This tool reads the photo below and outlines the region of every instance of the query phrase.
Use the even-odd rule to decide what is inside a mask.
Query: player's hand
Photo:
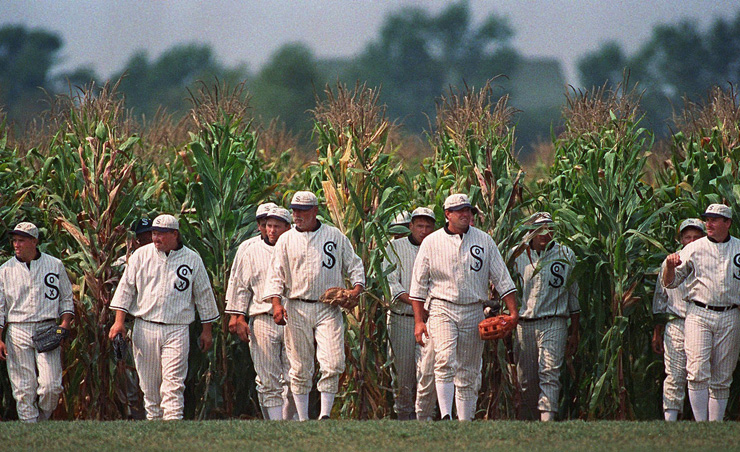
[[[580,334],[577,330],[575,333],[569,335],[566,346],[566,356],[571,357],[575,356],[578,346],[580,339]]]
[[[248,343],[249,341],[250,330],[247,322],[243,316],[239,316],[236,322],[234,331],[242,342]]]
[[[651,342],[653,351],[657,354],[664,354],[663,328],[662,325],[656,325],[653,332],[653,336]]]
[[[229,320],[228,329],[230,333],[235,334],[237,333],[236,327],[237,325],[237,315],[231,315]]]
[[[354,288],[350,291],[349,295],[352,301],[356,303],[363,290],[363,286],[357,285],[353,287]]]
[[[7,358],[7,349],[5,344],[1,339],[0,341],[0,360],[1,360],[5,361]]]
[[[114,325],[110,328],[109,335],[109,341],[113,341],[118,334],[120,334],[125,337],[126,335],[126,330],[125,326],[123,322],[119,323],[117,322],[113,324]]]
[[[204,352],[208,351],[212,346],[213,343],[212,332],[210,329],[204,329],[201,334],[198,342],[200,350]]]
[[[682,261],[679,254],[677,253],[673,253],[675,254],[670,254],[666,259],[666,267],[670,269],[674,269],[678,266],[681,265]]]
[[[429,337],[429,336],[425,322],[415,322],[415,331],[414,335],[417,343],[423,346],[425,345]],[[426,341],[425,339],[426,336]]]
[[[281,325],[285,325],[287,316],[284,307],[280,304],[273,304],[273,318],[276,324]]]

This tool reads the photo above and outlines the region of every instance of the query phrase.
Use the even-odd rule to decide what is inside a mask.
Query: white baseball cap
[[[166,214],[161,214],[155,218],[152,224],[152,231],[165,232],[173,230],[179,230],[179,223],[177,219],[172,215]]]
[[[39,238],[39,232],[37,227],[33,223],[27,222],[22,222],[17,224],[13,230],[8,233],[11,235],[19,235],[37,239]]]
[[[698,229],[703,232],[706,232],[704,222],[699,219],[695,218],[690,218],[683,221],[680,225],[679,229],[679,233],[683,232],[686,229],[692,227]]]
[[[457,211],[466,208],[471,208],[473,214],[477,214],[478,210],[476,207],[472,206],[467,195],[465,194],[459,193],[455,194],[449,195],[446,199],[444,203],[444,210]]]
[[[732,219],[732,212],[730,207],[723,204],[710,204],[707,208],[705,212],[702,216],[704,218],[708,217],[721,218]]]
[[[267,212],[266,218],[268,219],[272,218],[281,220],[285,222],[290,225],[293,220],[291,213],[287,209],[280,207],[276,207]]]
[[[408,225],[410,222],[412,217],[409,213],[408,211],[403,211],[398,213],[390,224],[390,226],[395,226]]]
[[[426,207],[418,207],[413,211],[411,215],[411,219],[419,217],[426,217],[430,218],[436,222],[436,218],[434,212],[430,209]]]
[[[297,191],[292,198],[290,206],[291,209],[302,210],[308,210],[318,205],[318,200],[315,194],[309,191]]]
[[[549,212],[537,212],[530,216],[529,221],[531,225],[538,226],[550,224],[554,224],[552,216]]]
[[[264,203],[259,205],[256,211],[256,219],[261,219],[266,217],[271,209],[279,207],[274,203],[270,202],[266,203]]]

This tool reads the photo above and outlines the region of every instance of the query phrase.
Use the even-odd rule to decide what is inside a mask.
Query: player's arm
[[[663,354],[664,352],[663,334],[664,330],[667,311],[668,298],[666,290],[662,286],[661,282],[662,278],[662,271],[657,278],[656,283],[652,306],[652,312],[655,323],[651,343],[653,351],[658,354]]]
[[[277,240],[267,275],[267,283],[265,289],[266,294],[263,300],[272,304],[273,318],[276,324],[281,325],[285,325],[285,310],[282,304],[282,295],[285,289],[285,282],[286,275],[289,270],[289,264],[287,260],[287,253],[285,249],[285,240]]]
[[[489,265],[489,280],[493,285],[496,291],[502,296],[502,300],[509,310],[509,315],[514,322],[518,322],[519,315],[516,297],[516,287],[511,277],[504,261],[496,245],[491,238],[492,247],[491,245],[492,253]]]
[[[115,312],[115,318],[114,323],[109,332],[109,338],[112,342],[119,333],[125,337],[126,331],[124,323],[127,314],[135,302],[137,291],[135,275],[138,270],[138,263],[140,259],[140,253],[134,253],[131,257],[114,292],[109,308]]]
[[[350,281],[353,286],[350,296],[355,299],[360,296],[365,286],[365,280],[364,265],[361,259],[355,252],[349,239],[342,234],[341,238],[343,258],[342,257],[343,270],[348,276]]]
[[[220,315],[208,274],[203,263],[202,259],[198,258],[195,267],[193,278],[192,299],[198,312],[202,324],[208,324],[214,322],[219,319]]]
[[[430,264],[428,254],[429,247],[424,245],[428,243],[426,241],[421,244],[419,252],[413,266],[411,282],[411,286],[409,292],[409,297],[414,313],[415,326],[414,331],[415,338],[417,343],[424,346],[425,342],[424,337],[429,337],[426,326],[427,314],[424,306],[429,290]]]
[[[3,282],[0,276],[0,360],[5,360],[7,357],[7,351],[6,346],[2,339],[3,335],[4,328],[5,322],[5,305],[6,303]]]
[[[125,324],[126,312],[122,310],[115,310],[115,318],[114,323],[110,329],[109,334],[109,338],[112,342],[118,334],[125,336],[126,334]]]
[[[681,253],[675,253],[666,257],[662,269],[663,276],[661,280],[663,287],[670,289],[676,288],[682,283],[683,283],[693,269],[692,263],[690,261],[690,256],[686,256],[686,259],[682,258]]]
[[[61,322],[60,326],[66,330],[70,330],[72,321],[74,317],[74,300],[71,282],[66,271],[62,265],[60,265],[59,274],[60,296],[59,314],[61,318]]]
[[[386,256],[383,262],[383,270],[385,271],[394,266],[387,275],[387,280],[392,301],[399,300],[407,304],[411,304],[411,301],[406,290],[401,283],[401,264],[394,247],[392,241],[386,249]]]

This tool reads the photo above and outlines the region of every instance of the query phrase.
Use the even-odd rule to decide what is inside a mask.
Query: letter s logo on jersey
[[[54,273],[47,273],[44,278],[44,283],[47,288],[44,293],[44,297],[50,300],[55,300],[59,298],[59,286],[58,288],[59,275]]]
[[[336,243],[332,241],[329,241],[324,244],[323,249],[324,253],[326,257],[322,262],[322,266],[328,269],[332,269],[336,263],[336,259],[333,253],[336,251]]]
[[[555,262],[550,266],[550,270],[553,277],[548,283],[549,286],[555,288],[559,288],[563,286],[565,279],[562,275],[562,273],[565,269],[565,265],[559,262]]]
[[[477,245],[473,245],[470,249],[470,253],[474,261],[471,265],[470,269],[476,272],[480,271],[483,265],[483,261],[482,257],[484,253],[483,248]]]
[[[176,269],[176,274],[180,281],[176,281],[174,284],[174,288],[182,293],[190,287],[190,281],[189,277],[193,274],[193,269],[187,265],[183,264]]]
[[[737,271],[733,273],[733,278],[740,280],[740,252],[733,257],[733,263],[737,269]]]

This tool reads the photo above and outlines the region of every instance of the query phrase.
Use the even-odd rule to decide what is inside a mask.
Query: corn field
[[[536,181],[516,158],[516,111],[506,96],[494,98],[491,82],[482,88],[451,89],[438,98],[437,116],[426,135],[435,154],[417,168],[405,165],[397,129],[378,100],[379,90],[368,86],[329,86],[317,96],[313,117],[316,161],[300,162],[293,153],[294,139],[276,123],[262,125],[249,116],[249,96],[242,86],[202,85],[191,95],[192,113],[179,123],[164,113],[145,124],[129,113],[114,84],[81,88],[52,100],[48,111],[23,131],[0,120],[0,252],[3,261],[13,255],[6,232],[20,221],[32,221],[41,228],[40,249],[62,259],[74,286],[76,316],[71,340],[63,351],[65,393],[54,416],[58,419],[118,419],[126,417],[125,379],[106,338],[114,317],[108,307],[121,270],[113,262],[130,251],[133,220],[170,212],[180,217],[184,242],[203,256],[221,313],[231,264],[238,244],[256,233],[256,205],[270,200],[284,206],[296,190],[312,190],[320,197],[320,220],[333,224],[348,236],[365,265],[368,283],[358,308],[346,313],[346,365],[333,415],[348,419],[379,419],[393,416],[385,315],[389,291],[381,261],[390,237],[387,226],[399,211],[427,205],[437,214],[439,228],[443,225],[442,201],[449,193],[466,192],[480,211],[474,224],[491,235],[511,265],[517,246],[530,240],[524,222],[533,211],[550,210],[556,221],[556,239],[574,249],[579,261],[572,275],[580,286],[581,340],[575,357],[567,361],[562,373],[561,417],[569,419],[660,419],[663,361],[649,349],[653,320],[650,305],[660,263],[677,246],[676,229],[682,219],[698,216],[709,203],[723,202],[734,208],[733,236],[740,234],[740,109],[735,89],[715,87],[702,102],[687,102],[676,116],[671,142],[655,144],[651,131],[641,127],[640,93],[626,82],[612,90],[605,87],[567,92],[562,127],[551,139],[553,161],[541,163]],[[223,317],[214,330],[214,347],[204,354],[192,343],[186,387],[186,418],[260,418],[253,368],[247,345],[228,333]],[[477,418],[512,419],[518,415],[519,399],[511,340],[487,343]],[[0,417],[13,420],[15,412],[5,365],[0,373]],[[728,410],[731,419],[740,417],[740,378],[735,378]],[[194,341],[199,330],[198,321],[190,327]]]

